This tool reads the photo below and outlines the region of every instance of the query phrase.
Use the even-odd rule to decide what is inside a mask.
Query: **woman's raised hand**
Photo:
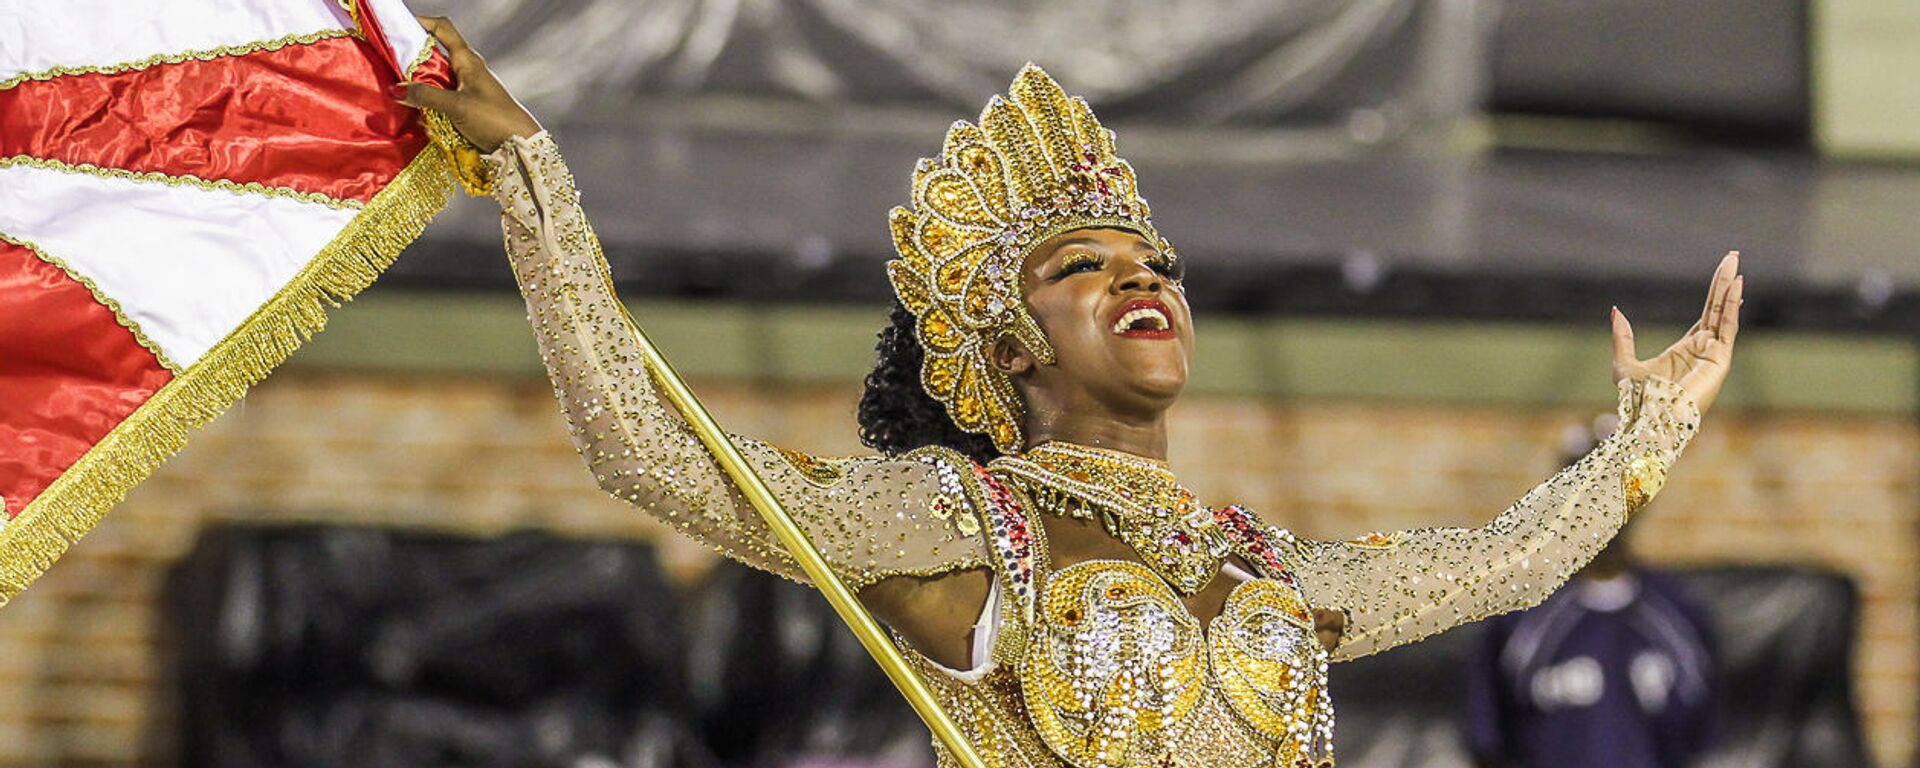
[[[1714,274],[1701,316],[1680,339],[1651,359],[1642,361],[1636,357],[1632,327],[1616,306],[1611,312],[1614,354],[1613,375],[1616,382],[1658,376],[1677,383],[1694,400],[1703,414],[1711,405],[1729,372],[1732,354],[1739,327],[1739,315],[1745,279],[1739,272],[1739,252],[1730,252],[1719,264]]]
[[[421,83],[407,83],[395,88],[395,97],[408,106],[435,110],[447,116],[461,135],[485,152],[491,152],[512,136],[530,137],[542,130],[540,124],[506,89],[486,65],[485,61],[464,39],[451,21],[443,17],[416,17],[425,29],[448,53],[456,84],[452,91]]]

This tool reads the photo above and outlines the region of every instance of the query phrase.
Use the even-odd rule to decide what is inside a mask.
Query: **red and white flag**
[[[394,101],[389,88],[405,79],[449,85],[449,68],[401,0],[12,0],[0,5],[0,501],[0,604],[18,594],[135,485],[182,445],[189,432],[227,408],[326,322],[324,310],[369,285],[445,204],[453,183],[446,155],[430,143],[419,113]]]

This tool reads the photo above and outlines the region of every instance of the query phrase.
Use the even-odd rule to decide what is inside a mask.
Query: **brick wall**
[[[571,452],[544,382],[520,380],[303,374],[278,376],[208,428],[19,599],[0,611],[0,766],[169,765],[175,717],[166,694],[167,644],[155,631],[161,578],[207,524],[225,521],[332,521],[488,533],[531,526],[581,536],[653,537],[660,528],[597,492]],[[1906,418],[1718,412],[1637,531],[1641,551],[1665,563],[1749,560],[1820,563],[1854,573],[1867,599],[1857,673],[1874,749],[1885,766],[1906,766],[1914,750],[1920,633],[1916,622],[1920,497],[1915,480],[1920,431]],[[1420,525],[1475,524],[1553,470],[1559,429],[1589,416],[1585,411],[1325,401],[1292,402],[1216,397],[1188,399],[1176,413],[1173,456],[1183,479],[1209,500],[1248,503],[1305,535],[1327,537]],[[805,450],[855,452],[850,387],[765,388],[708,381],[701,394],[731,427]],[[667,562],[684,576],[705,566],[704,550],[666,536]]]

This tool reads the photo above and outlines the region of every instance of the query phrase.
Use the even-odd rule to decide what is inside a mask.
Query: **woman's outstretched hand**
[[[448,90],[422,83],[408,83],[396,87],[395,97],[408,106],[435,110],[447,116],[461,135],[485,152],[491,152],[512,136],[530,137],[542,130],[538,122],[506,89],[486,65],[485,61],[464,39],[451,21],[443,17],[416,17],[428,33],[447,51],[456,83],[455,89]]]
[[[1678,384],[1694,400],[1703,414],[1711,405],[1729,372],[1732,354],[1739,327],[1739,315],[1745,279],[1739,273],[1738,252],[1730,252],[1719,264],[1714,274],[1701,316],[1680,339],[1651,359],[1642,361],[1636,357],[1632,326],[1616,306],[1611,312],[1614,355],[1612,368],[1615,381],[1642,380],[1650,376],[1658,376]]]

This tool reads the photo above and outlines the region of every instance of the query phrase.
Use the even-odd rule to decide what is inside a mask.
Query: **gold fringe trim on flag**
[[[455,183],[445,154],[429,145],[384,188],[287,285],[174,380],[164,386],[81,457],[0,530],[0,606],[17,596],[157,467],[182,447],[191,432],[225,411],[326,323],[326,306],[337,307],[371,284],[447,203]]]

